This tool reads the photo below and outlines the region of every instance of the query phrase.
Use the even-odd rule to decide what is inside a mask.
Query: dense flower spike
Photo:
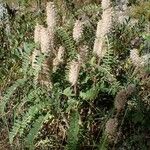
[[[45,27],[41,28],[41,51],[46,57],[42,65],[41,77],[40,81],[41,80],[40,82],[44,85],[48,87],[51,87],[51,82],[50,77],[52,72],[53,66],[52,68],[53,64],[53,42],[52,35],[49,33],[52,33],[48,31],[51,31],[47,28],[43,28]]]
[[[44,27],[42,25],[36,24],[34,32],[34,42],[36,43],[40,43],[41,39],[41,29]]]
[[[47,2],[46,10],[47,18],[46,17],[47,21],[48,29],[50,40],[51,48],[53,48],[54,44],[54,34],[56,26],[56,14],[55,7],[53,2]]]
[[[118,120],[117,118],[111,118],[106,122],[105,131],[106,136],[107,134],[108,139],[110,142],[114,141],[117,134]]]
[[[106,53],[107,49],[106,42],[105,44],[105,39],[103,38],[99,38],[101,39],[96,39],[94,45],[94,51],[92,51],[98,55],[96,56],[100,56],[98,57],[103,58]]]
[[[76,86],[78,78],[80,69],[80,63],[76,61],[73,60],[70,65],[69,74],[69,81],[73,87],[75,84]]]
[[[84,22],[83,21],[77,20],[76,21],[74,25],[73,32],[73,38],[77,43],[82,37],[83,32]]]
[[[55,7],[53,2],[47,2],[46,10],[47,18],[46,17],[48,28],[54,29],[56,25],[56,14]]]
[[[102,37],[109,33],[112,27],[112,23],[114,23],[112,21],[113,17],[112,19],[113,14],[113,10],[112,7],[108,8],[107,10],[103,11],[102,18],[101,34],[101,38]]]
[[[46,55],[50,55],[50,51],[52,50],[51,47],[51,37],[50,37],[48,29],[44,27],[42,27],[41,30],[41,35],[40,33],[41,37],[41,52]]]
[[[99,38],[101,37],[101,32],[102,20],[99,20],[97,24],[96,37]]]
[[[117,111],[117,113],[122,112],[120,111],[124,110],[124,108],[126,104],[129,97],[130,96],[135,92],[136,88],[137,87],[133,84],[129,84],[126,89],[123,89],[118,92],[115,98],[114,105],[114,106]]]
[[[102,0],[101,5],[103,10],[107,9],[107,8],[111,7],[111,3],[110,0]]]
[[[105,44],[105,39],[107,35],[111,30],[113,23],[112,25],[113,21],[113,8],[111,6],[111,2],[108,0],[103,0],[102,3],[103,12],[102,15],[102,19],[100,20],[99,21],[97,25],[96,36],[96,38],[94,44],[93,53],[94,53],[100,58],[101,58],[105,55],[107,48]]]
[[[41,29],[44,28],[42,25],[40,25],[37,23],[35,27],[34,34],[34,41],[37,45],[37,43],[40,44],[41,44]],[[32,64],[32,68],[35,69],[36,69],[37,65],[36,63],[36,59],[40,54],[40,50],[39,49],[35,49],[32,54],[31,60]]]

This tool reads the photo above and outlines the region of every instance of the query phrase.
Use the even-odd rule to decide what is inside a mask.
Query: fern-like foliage
[[[11,131],[9,135],[9,140],[12,145],[12,143],[17,134],[18,134],[18,132],[21,137],[24,133],[24,131],[27,127],[29,123],[30,124],[31,122],[40,111],[44,108],[46,104],[41,102],[37,104],[30,107],[26,113],[21,120],[19,119],[16,120]]]
[[[38,134],[40,129],[41,129],[42,126],[44,122],[51,119],[53,117],[48,113],[44,116],[42,115],[38,117],[39,118],[35,120],[33,125],[32,126],[32,127],[25,139],[26,143],[31,150],[34,149],[34,141]]]
[[[66,150],[76,150],[77,148],[78,141],[79,127],[79,115],[78,111],[74,111],[71,113],[70,120],[70,124],[68,134],[68,138],[67,143]]]
[[[31,62],[30,59],[31,53],[33,49],[34,45],[32,44],[24,43],[24,52],[22,52],[22,69],[23,67],[22,71],[25,77],[28,72],[29,67]]]
[[[100,88],[99,86],[95,86],[85,92],[80,92],[80,97],[84,100],[92,100],[96,99],[97,95],[98,96]]]
[[[75,15],[78,15],[76,16],[86,14],[88,15],[93,14],[100,12],[101,12],[101,8],[100,5],[94,4],[87,4],[89,5],[85,5],[81,8],[76,11]]]
[[[76,53],[75,43],[73,39],[69,34],[70,33],[66,32],[67,31],[63,28],[61,27],[57,29],[57,31],[58,37],[59,37],[62,44],[66,49],[68,54],[70,57],[74,57]]]
[[[2,102],[0,104],[0,113],[2,116],[5,112],[5,109],[6,105],[9,101],[11,97],[14,93],[18,87],[23,86],[27,80],[28,79],[18,79],[12,86],[7,89],[5,94],[4,95],[2,99]]]

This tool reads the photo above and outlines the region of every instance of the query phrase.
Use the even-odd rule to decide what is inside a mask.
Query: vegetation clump
[[[150,49],[150,32],[149,27],[150,21],[148,15],[148,1],[143,1],[135,0],[133,1],[89,0],[84,1],[58,0],[46,2],[36,1],[37,6],[32,9],[31,1],[19,1],[20,4],[13,17],[7,14],[8,19],[4,16],[7,12],[8,7],[3,7],[0,4],[0,21],[4,21],[0,26],[0,127],[0,149],[17,149],[15,150],[28,149],[42,150],[51,149],[62,150],[95,149],[101,150],[118,149],[135,150],[139,149],[146,150],[150,149],[149,141],[150,107]],[[8,9],[11,10],[11,5]],[[140,11],[142,5],[142,12]]]

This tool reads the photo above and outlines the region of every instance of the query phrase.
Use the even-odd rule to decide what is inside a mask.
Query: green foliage
[[[34,149],[34,141],[38,134],[40,129],[41,129],[42,126],[44,122],[48,120],[49,119],[51,119],[52,115],[51,117],[49,113],[44,116],[39,116],[39,118],[35,120],[34,124],[31,126],[33,126],[30,131],[25,140],[27,141],[26,144],[29,145],[30,149]]]
[[[149,22],[147,18],[148,10],[144,9],[140,11],[138,16],[139,20],[136,24],[131,25],[132,17],[122,24],[116,23],[112,30],[105,39],[106,49],[106,53],[104,57],[100,59],[92,54],[95,37],[97,23],[101,16],[102,11],[100,2],[74,1],[67,0],[61,1],[57,0],[56,2],[58,14],[56,30],[54,37],[54,45],[53,49],[55,53],[52,58],[55,56],[60,45],[65,48],[65,54],[63,63],[58,66],[47,76],[51,78],[52,88],[44,87],[40,80],[43,80],[42,73],[43,64],[47,58],[43,53],[37,56],[35,62],[36,68],[32,68],[32,60],[31,56],[34,50],[38,47],[33,41],[33,36],[35,20],[40,20],[41,23],[45,25],[45,14],[43,4],[40,12],[35,11],[30,13],[28,9],[19,11],[11,22],[11,31],[9,35],[5,32],[6,25],[0,26],[0,94],[0,114],[2,122],[2,129],[6,126],[11,146],[9,149],[63,149],[71,150],[84,149],[101,149],[99,150],[112,149],[144,149],[148,148],[147,137],[147,132],[149,129],[149,115],[150,111],[149,102],[149,93],[150,87],[149,72],[146,70],[149,66],[137,69],[132,63],[130,57],[130,49],[137,48],[141,56],[149,53],[149,34],[145,28]],[[73,60],[78,61],[78,54],[82,46],[88,46],[88,51],[86,56],[86,61],[80,64],[80,68],[78,80],[76,85],[71,86],[68,79],[69,69],[69,63]],[[111,117],[117,117],[119,122],[118,129],[118,134],[113,144],[105,135],[105,127],[107,120]],[[119,99],[123,100],[123,96],[127,97],[124,109],[119,112],[114,107],[114,102],[121,89],[126,89],[132,83],[135,87],[135,93],[129,94],[133,87]],[[87,22],[84,26],[82,37],[79,42],[75,42],[72,36],[75,20],[85,19]],[[141,43],[137,47],[133,47],[131,43],[137,37],[143,38]],[[21,6],[28,8],[30,1],[20,1]],[[141,4],[145,9],[148,2],[145,2]],[[35,83],[35,77],[39,77],[37,81]],[[142,7],[140,3],[136,8]],[[135,3],[130,1],[130,4]]]
[[[79,15],[85,14],[84,13],[88,15],[100,12],[101,11],[101,7],[99,5],[95,4],[90,4],[86,5],[83,5],[83,7],[78,9],[75,14],[78,16]]]
[[[57,33],[59,38],[60,38],[61,43],[66,49],[68,55],[72,58],[74,57],[76,53],[75,44],[74,40],[73,39],[70,35],[64,28],[61,27],[57,29]]]
[[[70,116],[70,124],[68,133],[68,137],[66,150],[76,150],[77,148],[78,141],[79,127],[79,114],[77,110],[75,111],[73,111]]]
[[[44,103],[40,103],[38,104],[37,104],[29,108],[27,112],[23,117],[22,120],[16,120],[13,127],[12,132],[11,130],[9,137],[11,145],[12,144],[14,137],[19,133],[21,137],[22,135],[23,134],[25,129],[27,128],[28,124],[32,123],[31,122],[40,111],[44,108],[45,104]]]
[[[6,105],[14,93],[17,89],[18,87],[23,86],[26,81],[26,79],[18,79],[12,86],[7,89],[5,95],[3,97],[2,101],[0,105],[0,114],[3,115],[4,114]]]
[[[148,1],[140,1],[139,3],[131,8],[130,12],[132,16],[132,17],[136,18],[140,18],[142,16],[146,17],[144,18],[150,21],[150,2]]]
[[[92,88],[85,92],[80,92],[80,97],[84,100],[93,100],[97,98],[100,88],[99,86],[95,87],[93,86]]]

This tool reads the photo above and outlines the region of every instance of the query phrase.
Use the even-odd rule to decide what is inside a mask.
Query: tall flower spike
[[[53,67],[53,55],[52,57],[53,53],[52,36],[51,36],[48,28],[46,28],[42,27],[41,30],[41,34],[40,32],[41,38],[41,51],[46,57],[42,65],[42,67],[40,79],[40,83],[46,86],[47,87],[51,87],[52,83],[51,85],[51,75]]]
[[[46,10],[47,18],[46,17],[48,28],[54,29],[56,25],[56,14],[55,7],[53,2],[47,2]]]
[[[105,38],[100,38],[102,39],[96,39],[94,45],[94,51],[93,51],[99,58],[103,58],[107,50],[107,47],[105,42]]]
[[[43,27],[41,29],[41,35],[40,33],[41,37],[41,52],[46,55],[50,55],[52,53],[50,53],[52,49],[51,48],[51,35],[50,37],[49,32],[47,28]]]
[[[111,30],[113,23],[112,25],[113,21],[113,8],[111,7],[107,9],[108,10],[103,11],[102,16],[102,20],[101,33],[101,37],[106,36]]]
[[[99,20],[99,22],[97,24],[96,37],[99,38],[101,37],[101,32],[102,20]]]
[[[111,4],[110,0],[102,0],[101,5],[103,10],[104,10],[110,7],[111,5]]]
[[[43,26],[38,24],[36,24],[34,32],[34,42],[36,43],[40,43],[40,39],[41,35],[40,36],[41,30],[42,27],[43,29]]]
[[[96,36],[96,38],[94,44],[93,53],[94,53],[100,58],[101,58],[105,55],[107,48],[105,43],[105,39],[107,35],[111,30],[113,23],[113,7],[112,9],[111,4],[109,0],[103,0],[102,3],[103,11],[102,15],[102,19],[100,20],[99,21],[97,25]]]
[[[76,86],[78,78],[80,69],[80,63],[73,60],[70,65],[69,74],[69,81],[73,87],[75,84]]]
[[[73,32],[73,38],[77,43],[82,37],[83,31],[83,27],[84,23],[82,21],[78,20],[77,19],[74,25]]]
[[[53,46],[54,48],[54,35],[56,24],[56,12],[54,4],[54,2],[47,2],[46,11],[47,19],[46,17],[47,22],[49,35],[51,48],[52,49],[54,50]]]

